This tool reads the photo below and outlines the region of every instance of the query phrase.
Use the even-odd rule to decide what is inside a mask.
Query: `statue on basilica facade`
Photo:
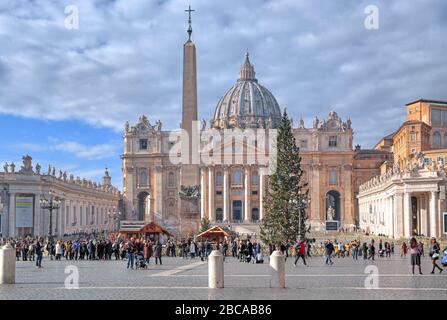
[[[320,120],[319,120],[317,116],[315,116],[313,120],[313,128],[316,129],[319,127]]]
[[[157,120],[154,127],[154,130],[159,131],[161,131],[162,127],[162,124],[160,120]]]
[[[304,129],[305,128],[304,119],[303,121],[302,117],[300,117],[299,126],[300,129]]]
[[[201,131],[204,131],[206,128],[206,120],[203,118],[201,121]]]
[[[52,174],[51,174],[54,178],[56,175],[56,170],[54,166],[53,166],[52,170]]]
[[[35,168],[36,170],[36,174],[39,175],[40,175],[40,173],[41,167],[39,163],[37,163]]]
[[[9,164],[6,162],[4,166],[3,166],[5,174],[6,173],[10,172],[9,171]]]
[[[32,166],[32,158],[28,155],[22,157],[22,163],[23,163],[20,170],[20,173],[28,174],[32,174],[33,173]]]
[[[15,165],[13,161],[10,166],[11,172],[11,173],[15,173]]]
[[[347,120],[346,125],[347,123],[347,129],[351,129],[352,125],[352,122],[350,116]]]
[[[129,123],[130,122],[126,121],[124,129],[125,133],[129,132],[130,128],[129,127]]]
[[[327,210],[327,220],[330,221],[334,221],[335,219],[335,211],[333,207],[332,206],[328,206],[330,207]]]

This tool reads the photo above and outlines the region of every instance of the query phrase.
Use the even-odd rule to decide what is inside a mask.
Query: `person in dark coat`
[[[37,258],[36,261],[36,268],[42,268],[41,264],[42,260],[43,250],[42,240],[41,239],[37,239],[39,240],[36,240],[35,249]]]
[[[155,247],[155,260],[156,264],[158,264],[158,260],[160,261],[160,265],[162,265],[162,259],[161,261],[162,251],[162,246],[160,242],[158,240]]]

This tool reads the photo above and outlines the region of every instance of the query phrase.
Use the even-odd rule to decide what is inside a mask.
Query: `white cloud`
[[[249,50],[260,82],[270,89],[281,105],[285,105],[296,120],[301,113],[306,120],[314,115],[324,116],[335,106],[343,117],[352,116],[356,143],[372,146],[378,139],[398,126],[401,118],[388,119],[384,111],[391,108],[403,114],[405,102],[421,97],[447,100],[444,82],[447,66],[445,62],[447,23],[447,4],[441,0],[413,1],[410,7],[407,0],[377,1],[380,11],[380,30],[370,32],[364,28],[364,9],[371,1],[364,0],[342,5],[332,0],[311,1],[279,0],[261,2],[256,0],[206,1],[192,0],[193,14],[193,38],[197,46],[199,81],[199,117],[209,119],[219,98],[235,82],[245,50]],[[181,115],[182,46],[187,37],[184,1],[156,1],[132,0],[101,1],[73,0],[70,4],[78,5],[80,10],[80,30],[64,29],[64,5],[58,1],[3,1],[0,5],[0,113],[55,120],[67,119],[84,121],[92,125],[109,127],[119,131],[126,120],[136,121],[139,114],[146,114],[152,122],[161,118],[165,129],[177,128]],[[106,146],[93,148],[71,144],[60,149],[89,158],[101,157],[114,149]]]
[[[67,142],[59,143],[53,146],[52,149],[60,151],[67,152],[75,156],[80,158],[93,159],[100,159],[107,158],[112,156],[116,156],[117,152],[117,146],[111,144],[89,145],[84,145],[77,142]]]

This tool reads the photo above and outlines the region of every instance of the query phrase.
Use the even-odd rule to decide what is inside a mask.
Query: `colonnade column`
[[[245,212],[244,219],[245,217],[245,222],[248,223],[252,221],[251,211],[250,198],[250,168],[246,166],[245,170],[244,189],[244,206]]]
[[[205,168],[201,168],[200,170],[201,176],[200,184],[201,188],[200,195],[201,199],[200,208],[201,220],[205,218],[206,216],[206,192],[206,185],[205,172]]]
[[[437,208],[438,196],[438,192],[433,191],[431,192],[430,203],[430,236],[433,237],[437,237],[438,235],[438,226],[438,221],[437,216],[438,218]]]
[[[215,223],[216,219],[216,217],[214,207],[214,175],[213,168],[209,166],[208,173],[208,219],[209,217],[211,223]]]
[[[264,216],[264,206],[263,204],[265,187],[264,182],[264,176],[265,176],[264,172],[264,168],[260,167],[262,168],[259,168],[259,220],[263,220]]]
[[[229,220],[229,182],[229,178],[228,167],[224,166],[223,189],[223,222],[228,222]]]
[[[411,200],[411,195],[409,192],[405,192],[404,195],[404,208],[403,221],[404,233],[404,237],[408,238],[411,237],[412,233],[412,225]]]

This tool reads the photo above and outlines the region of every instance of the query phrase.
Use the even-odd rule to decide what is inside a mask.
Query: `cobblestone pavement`
[[[286,289],[270,289],[270,271],[268,261],[263,264],[242,263],[233,258],[227,258],[225,264],[225,289],[208,289],[207,263],[196,260],[163,257],[163,265],[154,265],[152,260],[148,270],[138,270],[126,269],[126,261],[51,261],[44,257],[43,269],[36,269],[33,262],[17,262],[16,285],[0,285],[0,299],[447,299],[447,269],[441,274],[430,275],[431,263],[428,257],[423,258],[423,275],[412,275],[409,258],[403,259],[396,255],[390,259],[377,257],[375,261],[354,260],[350,258],[335,258],[333,266],[326,266],[322,257],[314,257],[308,260],[309,267],[305,267],[300,260],[297,267],[293,267],[293,257],[286,260]],[[64,285],[67,274],[64,268],[70,265],[77,266],[79,273],[79,289],[66,289]],[[376,266],[379,273],[378,288],[369,289],[365,288],[365,282],[370,283],[366,266]]]

